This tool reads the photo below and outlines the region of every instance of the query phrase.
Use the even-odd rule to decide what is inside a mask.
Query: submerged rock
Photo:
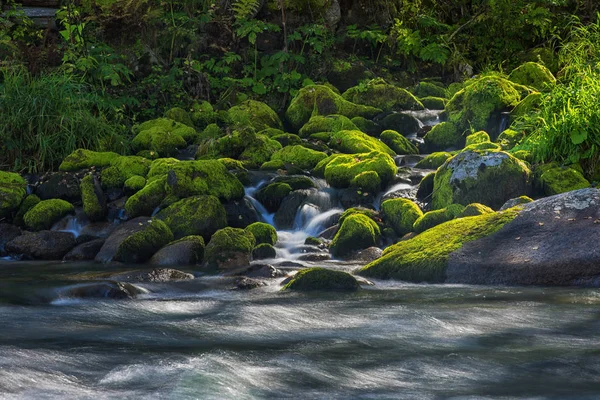
[[[105,281],[86,284],[82,284],[71,287],[61,294],[61,297],[82,298],[105,299],[131,299],[137,297],[137,295],[144,292],[130,284],[113,281]]]
[[[330,290],[328,291],[355,291],[361,288],[359,283],[353,276],[346,272],[322,268],[316,267],[307,269],[301,270],[286,283],[282,290],[303,291]]]
[[[27,233],[17,237],[6,244],[6,251],[11,254],[22,255],[26,258],[30,259],[51,260],[60,260],[72,249],[76,246],[76,240],[74,235],[68,232],[48,231],[41,231],[33,233]]]
[[[111,276],[111,279],[127,282],[138,282],[161,283],[174,281],[189,280],[195,279],[192,274],[180,271],[180,270],[164,268],[157,268],[150,270],[136,270]]]
[[[63,260],[68,261],[76,261],[93,260],[96,256],[104,244],[106,239],[95,239],[81,244],[79,244],[68,253],[64,256]]]

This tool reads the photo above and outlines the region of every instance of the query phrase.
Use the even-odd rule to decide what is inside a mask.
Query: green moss
[[[165,117],[190,127],[194,127],[194,124],[190,115],[187,111],[178,107],[174,107],[176,108],[172,108],[165,113]]]
[[[289,185],[294,190],[308,189],[315,188],[316,186],[313,180],[306,176],[281,176],[274,178],[273,183],[285,183]]]
[[[225,132],[216,124],[212,123],[214,124],[210,124],[200,133],[199,137],[198,142],[202,142],[208,140],[214,139],[218,139],[224,136]]]
[[[423,216],[423,213],[417,204],[408,199],[402,198],[385,200],[381,205],[381,209],[385,220],[393,229],[396,234],[401,237],[408,233],[412,232],[416,220]]]
[[[180,162],[180,160],[173,158],[160,158],[153,161],[150,166],[147,176],[150,181],[154,178],[162,176],[168,173],[172,168],[172,167]]]
[[[332,134],[328,132],[321,132],[319,133],[315,133],[310,135],[310,139],[319,140],[323,142],[328,143],[331,139]]]
[[[230,158],[240,160],[247,166],[252,168],[257,167],[268,161],[274,153],[282,148],[280,143],[266,136],[254,133],[255,132],[248,130],[236,131],[215,141],[212,145],[206,148],[204,154],[201,150],[202,146],[197,153],[199,159],[207,159]]]
[[[533,155],[531,151],[525,150],[519,150],[515,151],[511,151],[510,154],[514,156],[514,157],[518,159],[526,162],[529,163],[533,162]]]
[[[256,132],[271,128],[282,129],[283,125],[276,112],[272,110],[269,106],[261,102],[253,100],[248,100],[238,105],[230,108],[228,112],[228,121],[235,127],[244,127],[251,126]]]
[[[83,169],[94,167],[100,168],[109,166],[113,160],[119,157],[119,154],[111,152],[98,152],[82,149],[77,149],[63,160],[59,168],[60,171],[77,171]]]
[[[355,176],[352,180],[350,186],[358,189],[364,193],[378,193],[381,189],[381,180],[377,172],[373,171],[365,171]]]
[[[122,188],[126,180],[134,176],[140,176],[145,177],[148,173],[150,168],[151,162],[143,157],[133,156],[120,156],[111,162],[110,167],[103,169],[101,175],[102,185],[107,188]]]
[[[464,89],[466,83],[462,82],[454,82],[450,84],[446,90],[448,97],[446,98],[450,99],[457,93],[463,89]]]
[[[309,149],[300,145],[286,147],[278,151],[272,155],[272,160],[280,160],[287,164],[291,164],[299,168],[307,170],[313,169],[319,162],[327,157],[327,154]]]
[[[377,211],[368,208],[360,207],[352,207],[345,210],[340,217],[338,221],[338,225],[342,225],[345,219],[353,215],[362,215],[367,217],[371,219],[375,222],[379,219]]]
[[[382,130],[377,123],[371,120],[367,119],[363,117],[355,117],[351,119],[353,124],[357,127],[357,129],[373,137],[379,137]]]
[[[525,136],[524,132],[519,132],[511,129],[507,129],[498,136],[497,143],[501,146],[502,150],[510,150],[523,140]]]
[[[157,153],[164,157],[165,156],[176,154],[178,150],[184,148],[189,144],[196,142],[199,136],[194,128],[167,118],[160,118],[153,120],[147,121],[138,126],[134,127],[133,131],[137,134],[132,141],[132,146],[135,151],[149,150]]]
[[[284,147],[289,146],[298,145],[302,143],[302,140],[298,135],[286,133],[287,134],[277,135],[270,137],[274,140],[278,142]]]
[[[353,179],[359,174],[368,171],[376,171],[381,180],[382,186],[386,186],[396,174],[397,168],[392,157],[387,154],[379,152],[372,152],[368,153],[347,155],[336,155],[321,162],[325,164],[324,168],[320,163],[314,169],[319,170],[322,166],[324,169],[324,176],[326,180],[332,187],[341,188],[349,187]]]
[[[20,206],[16,214],[13,219],[13,224],[19,226],[24,226],[23,218],[26,213],[42,200],[36,195],[28,195],[23,201]]]
[[[587,188],[591,186],[590,182],[586,180],[582,173],[573,168],[564,166],[560,166],[554,163],[544,165],[537,167],[535,175],[536,185],[540,187],[543,192],[548,196],[554,195],[580,189]]]
[[[320,239],[315,237],[307,237],[305,240],[304,244],[306,245],[317,246],[317,247],[322,245],[323,243],[324,242]]]
[[[399,155],[420,154],[416,146],[403,136],[397,132],[392,130],[387,130],[382,132],[380,136],[380,140],[390,148],[397,154]]]
[[[388,154],[392,156],[397,154],[385,144],[375,138],[371,137],[360,131],[356,130],[351,131],[345,130],[334,133],[331,137],[330,147],[338,151],[349,154],[366,153],[376,151]]]
[[[436,125],[424,136],[425,146],[431,151],[442,151],[448,148],[459,148],[463,146],[465,139],[461,131],[457,126],[457,125],[451,122],[443,122]]]
[[[261,171],[276,171],[281,169],[285,169],[285,164],[283,161],[279,160],[274,160],[263,163],[260,168]]]
[[[274,258],[277,256],[276,249],[270,244],[266,243],[262,243],[257,245],[252,252],[252,257],[254,260],[258,260]]]
[[[447,97],[446,90],[442,87],[436,84],[429,82],[420,82],[417,86],[415,90],[415,95],[420,98],[429,97],[435,97],[443,99]]]
[[[441,110],[445,109],[446,104],[447,100],[443,98],[437,97],[427,96],[429,97],[424,97],[420,99],[420,100],[426,109],[433,110]]]
[[[186,198],[177,202],[162,210],[155,217],[165,222],[172,232],[176,239],[191,235],[200,235],[207,241],[217,230],[227,227],[227,217],[225,209],[217,197],[211,196],[196,196]]]
[[[485,150],[490,151],[499,151],[503,149],[498,144],[487,141],[488,142],[483,142],[471,144],[465,147],[461,152],[466,151],[481,151]]]
[[[355,278],[351,275],[345,272],[316,267],[299,271],[281,290],[304,291],[314,291],[318,290],[337,291],[355,291],[361,288]]]
[[[136,193],[142,189],[146,186],[147,181],[144,177],[138,176],[132,176],[132,177],[126,180],[124,184],[124,189],[127,194],[131,195]]]
[[[192,108],[191,117],[194,124],[200,128],[208,127],[208,125],[216,123],[218,119],[217,114],[214,110],[213,106],[209,102],[205,101],[201,101],[201,102],[193,104]]]
[[[527,196],[521,196],[516,198],[508,200],[502,207],[501,210],[505,210],[516,206],[533,202],[534,200]]]
[[[382,79],[375,79],[366,83],[349,89],[343,93],[342,97],[347,100],[354,103],[377,108],[385,111],[416,110],[420,110],[424,109],[422,103],[411,93],[406,90],[387,83]]]
[[[513,220],[519,212],[514,209],[499,213],[485,214],[479,216],[456,219],[437,226],[409,240],[400,242],[386,249],[382,257],[362,268],[358,273],[363,276],[381,279],[394,279],[415,282],[444,282],[449,255],[460,248],[466,243],[488,236],[498,231],[507,223]]]
[[[431,228],[456,218],[464,211],[465,207],[461,205],[457,204],[453,204],[445,208],[428,212],[424,214],[416,220],[413,226],[414,232],[419,233],[423,232]]]
[[[130,197],[128,199],[125,205],[125,210],[128,217],[133,218],[139,216],[151,216],[156,208],[160,206],[167,195],[167,190],[166,185],[167,179],[165,175],[157,179],[149,181],[145,186]]]
[[[491,141],[490,136],[484,131],[479,131],[474,133],[467,136],[465,146],[469,146],[470,145],[483,143]]]
[[[538,63],[532,62],[527,62],[518,67],[511,72],[508,79],[516,83],[530,87],[541,91],[550,89],[556,85],[556,79],[548,68]]]
[[[104,219],[107,213],[106,204],[103,198],[103,194],[100,187],[95,182],[93,175],[89,174],[82,179],[80,185],[81,197],[85,214],[91,221],[100,221]]]
[[[211,267],[217,267],[223,262],[233,257],[238,253],[247,254],[249,258],[255,246],[255,238],[251,233],[241,229],[227,227],[216,232],[211,238],[205,250],[205,264]]]
[[[281,204],[284,198],[288,196],[292,192],[292,188],[289,184],[285,183],[272,183],[262,188],[256,193],[256,198],[260,203],[264,205],[266,209],[270,212],[276,212]]]
[[[138,152],[134,155],[145,158],[149,160],[155,160],[159,158],[160,158],[160,156],[157,152],[149,150],[143,150]]]
[[[513,121],[524,116],[534,112],[539,109],[539,107],[542,101],[542,94],[538,92],[534,92],[526,96],[522,101],[518,103],[510,113],[511,121]]]
[[[261,244],[265,243],[271,245],[275,245],[277,241],[277,233],[274,227],[268,224],[260,222],[256,222],[246,227],[245,230],[253,235],[257,244]]]
[[[173,241],[173,234],[164,222],[156,219],[152,219],[145,223],[143,229],[139,230],[128,237],[120,244],[113,259],[125,263],[139,263],[147,260],[162,247]]]
[[[427,169],[438,169],[442,165],[449,159],[453,156],[447,152],[435,152],[428,155],[416,164],[414,168]]]
[[[258,134],[260,134],[268,137],[271,138],[282,135],[287,134],[283,130],[274,128],[268,128],[258,132]]]
[[[247,171],[247,169],[245,168],[243,163],[237,160],[229,158],[221,158],[217,160],[222,163],[229,171]]]
[[[312,134],[326,132],[336,132],[342,130],[358,130],[358,128],[348,117],[341,115],[330,115],[326,116],[318,115],[314,115],[299,131],[299,135],[302,137],[308,137]]]
[[[27,182],[18,174],[0,171],[0,218],[9,216],[12,212],[18,209],[26,195]]]
[[[459,218],[476,216],[485,214],[494,213],[495,211],[488,207],[482,204],[478,203],[474,203],[467,205],[464,209],[458,216]]]
[[[333,256],[338,257],[345,257],[359,250],[368,248],[376,245],[381,235],[378,225],[370,218],[364,215],[358,214],[353,214],[344,219],[330,246],[330,250]]]
[[[326,86],[318,85],[310,85],[301,89],[292,101],[286,112],[286,118],[292,128],[297,131],[305,124],[309,121],[312,116],[319,115],[326,115],[339,114],[351,118],[357,116],[371,118],[382,112],[380,109],[356,104],[349,102]]]
[[[57,222],[68,214],[74,214],[75,210],[73,206],[69,202],[59,199],[51,199],[39,202],[24,215],[24,221],[26,229],[33,231],[47,230],[51,228],[53,224]]]

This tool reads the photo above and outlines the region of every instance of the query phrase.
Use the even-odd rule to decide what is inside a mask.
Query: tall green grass
[[[105,151],[109,150],[118,151],[125,148],[124,127],[111,121],[112,110],[102,98],[89,91],[87,87],[78,82],[70,75],[55,73],[34,77],[20,69],[0,71],[0,169],[17,171],[40,172],[55,168],[59,165],[63,158],[77,148],[83,148]]]

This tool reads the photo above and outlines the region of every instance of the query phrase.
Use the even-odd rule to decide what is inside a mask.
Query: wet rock
[[[194,279],[193,275],[176,269],[160,268],[156,268],[151,270],[137,270],[111,276],[111,278],[115,280],[127,282],[136,282],[159,283],[169,282],[173,281],[190,280]]]
[[[344,208],[361,207],[372,207],[375,201],[375,193],[365,192],[358,190],[354,188],[349,188],[342,191],[340,198],[341,203]]]
[[[78,285],[70,288],[63,293],[61,297],[101,299],[131,299],[137,297],[142,291],[131,284],[112,281],[101,282]]]
[[[360,289],[360,285],[354,277],[346,272],[322,268],[308,268],[300,271],[286,283],[282,290],[305,291],[325,290],[346,291],[355,291]]]
[[[381,257],[383,253],[383,250],[377,247],[369,247],[369,248],[359,251],[350,255],[348,259],[350,261],[355,261],[368,263],[373,261]]]
[[[236,287],[235,288],[239,290],[250,290],[265,286],[266,286],[266,283],[262,281],[245,277],[244,277],[237,279],[235,283]]]
[[[88,241],[78,245],[74,248],[68,253],[64,256],[63,260],[68,261],[76,261],[93,260],[96,256],[104,244],[105,239],[96,239],[94,240]]]
[[[235,200],[224,204],[225,210],[226,211],[227,225],[234,228],[246,228],[247,226],[259,221],[259,217],[257,212],[248,199],[244,198],[240,200]]]
[[[339,229],[339,225],[335,225],[331,227],[326,229],[318,234],[318,237],[321,238],[328,240],[332,240],[335,236]]]
[[[252,234],[241,229],[233,228],[228,227],[217,231],[212,237],[206,248],[205,255],[205,261],[204,263],[207,268],[215,268],[224,271],[229,271],[244,268],[250,265],[250,258],[256,242],[255,238]]]
[[[252,254],[252,258],[255,260],[267,259],[276,257],[276,252],[275,248],[271,245],[267,243],[261,243],[253,249]]]
[[[5,248],[6,244],[22,234],[22,232],[20,228],[16,226],[10,224],[4,223],[0,223],[0,256],[6,256]]]
[[[520,197],[508,200],[500,209],[501,210],[505,210],[514,207],[518,205],[529,203],[533,201],[534,200],[527,196],[522,196]]]
[[[60,199],[72,202],[79,201],[81,196],[79,180],[75,174],[67,172],[57,172],[55,173],[51,173],[45,176],[42,183],[37,188],[36,193],[41,200],[56,199]]]
[[[295,218],[297,211],[302,205],[308,197],[311,192],[310,190],[298,190],[289,194],[282,202],[274,217],[274,221],[277,228],[284,230],[292,229],[294,224]]]
[[[248,269],[238,275],[243,275],[250,278],[273,278],[281,276],[281,272],[277,270],[274,266],[267,264],[252,264]]]
[[[53,231],[39,231],[41,232],[27,233],[16,237],[5,245],[8,253],[17,255],[21,254],[26,258],[30,259],[51,260],[61,260],[69,251],[75,247],[76,243],[73,233]]]
[[[308,253],[298,257],[298,260],[302,261],[311,262],[315,262],[326,261],[331,259],[330,255],[326,253]]]
[[[383,130],[393,130],[403,135],[408,135],[414,133],[418,131],[420,127],[419,120],[413,116],[408,114],[400,113],[393,112],[380,119],[375,119],[375,121],[381,126]]]
[[[149,263],[153,265],[174,265],[187,266],[200,264],[203,259],[205,246],[203,238],[200,236],[188,236],[167,245],[154,254],[150,260]]]
[[[76,244],[79,245],[84,244],[86,243],[100,238],[96,236],[87,234],[83,234],[76,237]]]
[[[336,257],[343,258],[347,257],[355,251],[368,248],[375,245],[378,241],[381,235],[379,226],[372,219],[365,215],[357,213],[351,215],[344,219],[339,230],[335,236],[330,247],[331,254]]]
[[[110,236],[112,232],[119,226],[114,223],[106,222],[97,222],[93,223],[87,224],[82,228],[80,233],[80,237],[87,235],[96,237],[101,238],[106,238]]]

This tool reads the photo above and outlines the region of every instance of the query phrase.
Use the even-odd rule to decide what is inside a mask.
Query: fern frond
[[[262,4],[262,0],[235,0],[232,5],[232,8],[234,15],[237,20],[249,19],[255,16],[261,8]]]

